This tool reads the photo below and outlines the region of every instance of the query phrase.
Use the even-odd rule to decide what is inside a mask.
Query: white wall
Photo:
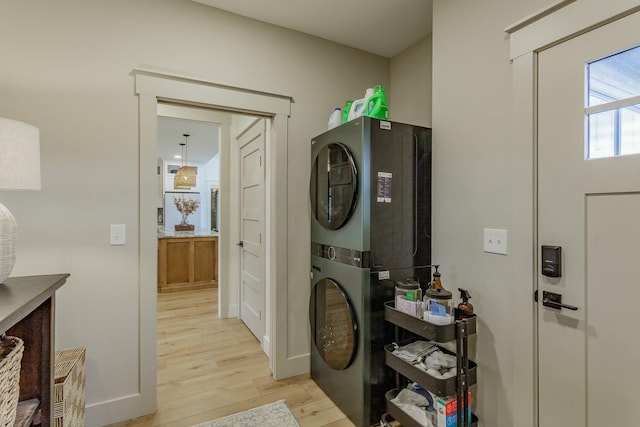
[[[205,179],[205,183],[208,188],[211,185],[219,185],[219,178],[220,174],[219,169],[219,151],[211,159],[211,160],[203,166],[203,171],[204,173],[203,178]]]
[[[432,117],[432,34],[424,38],[391,59],[391,91],[388,97],[389,109],[389,117],[392,120],[431,128]]]
[[[513,408],[518,396],[513,392],[514,336],[522,331],[513,329],[511,299],[515,289],[531,288],[532,216],[533,185],[532,181],[533,147],[514,147],[512,131],[512,82],[509,55],[509,40],[504,31],[505,27],[545,6],[549,0],[490,0],[479,2],[460,0],[436,0],[434,4],[433,55],[433,128],[434,150],[433,191],[433,259],[442,265],[443,283],[451,291],[459,287],[470,289],[479,319],[474,358],[479,362],[477,395],[473,405],[484,426],[511,427],[518,424]],[[483,227],[505,228],[509,230],[509,254],[505,256],[482,253]]]
[[[132,71],[135,67],[189,76],[197,79],[292,96],[294,101],[289,127],[288,174],[289,283],[288,346],[291,357],[306,357],[308,353],[307,327],[298,321],[307,317],[309,251],[307,185],[309,170],[309,139],[325,130],[327,119],[334,106],[361,95],[365,88],[379,83],[389,87],[389,60],[308,36],[231,15],[187,0],[69,0],[54,2],[0,0],[0,45],[3,55],[0,65],[0,116],[26,121],[40,127],[43,186],[41,193],[2,193],[2,201],[13,211],[19,222],[18,260],[13,275],[71,272],[71,278],[57,295],[56,346],[62,348],[78,345],[87,347],[87,381],[88,425],[102,425],[132,416],[137,410],[128,399],[138,393],[140,362],[138,358],[139,326],[138,273],[138,101],[134,93]],[[127,224],[127,246],[108,246],[109,223]]]

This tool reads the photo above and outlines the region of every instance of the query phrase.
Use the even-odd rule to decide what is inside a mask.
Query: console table
[[[24,351],[21,365],[20,378],[20,402],[28,401],[38,403],[41,410],[41,427],[48,427],[53,425],[53,394],[54,340],[54,325],[55,291],[65,283],[70,274],[56,274],[35,276],[15,277],[8,278],[5,283],[0,285],[0,333],[4,332],[8,335],[20,337],[24,342]],[[17,419],[15,425],[30,425],[30,421]]]

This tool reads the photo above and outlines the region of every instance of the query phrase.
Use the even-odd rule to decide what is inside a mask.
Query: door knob
[[[564,304],[562,302],[562,296],[561,294],[545,291],[543,291],[543,297],[542,302],[544,306],[560,310],[563,308],[575,311],[578,310],[578,307]]]
[[[236,244],[236,245],[240,247],[243,247],[244,243],[243,245],[243,241],[241,241]]]

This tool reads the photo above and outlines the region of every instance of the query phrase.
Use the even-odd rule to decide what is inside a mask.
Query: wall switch
[[[126,224],[110,224],[110,245],[126,245]]]
[[[507,255],[507,230],[499,229],[484,228],[484,252],[500,254]]]

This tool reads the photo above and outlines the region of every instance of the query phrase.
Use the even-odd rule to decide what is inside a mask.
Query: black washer
[[[346,369],[352,362],[356,354],[358,338],[358,329],[352,305],[343,288],[334,280],[326,278],[319,281],[312,287],[309,310],[309,317],[311,321],[311,328],[312,340],[324,362],[330,367],[336,370]]]

